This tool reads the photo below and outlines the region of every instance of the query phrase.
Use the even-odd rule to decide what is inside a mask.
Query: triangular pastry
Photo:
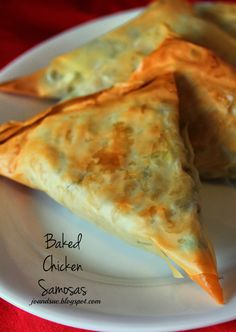
[[[28,76],[0,84],[0,91],[4,91],[12,93],[17,93],[45,98],[50,98],[69,99],[78,96],[85,96],[105,89],[111,87],[116,83],[125,82],[139,67],[144,58],[158,48],[165,39],[176,34],[187,40],[204,46],[210,48],[232,64],[236,66],[236,40],[212,23],[200,18],[195,15],[191,6],[187,1],[181,0],[156,0],[146,10],[137,17],[127,23],[71,52],[59,56],[53,59],[48,66]]]
[[[79,98],[57,105],[25,122],[9,122],[0,126],[0,174],[27,186],[41,190],[75,213],[123,239],[169,258],[182,268],[188,275],[220,303],[223,303],[222,291],[218,279],[214,254],[199,219],[197,179],[190,159],[191,153],[184,144],[179,131],[178,101],[173,75],[166,75],[144,83],[138,82],[122,86],[89,97]]]
[[[194,151],[195,156],[194,163],[200,173],[202,178],[220,178],[225,177],[236,178],[236,70],[225,63],[210,51],[191,43],[178,39],[170,39],[165,41],[159,49],[144,59],[138,71],[136,71],[132,77],[130,82],[140,80],[144,82],[154,78],[162,72],[171,72],[175,74],[180,100],[180,116],[184,126],[187,122],[190,141]]]

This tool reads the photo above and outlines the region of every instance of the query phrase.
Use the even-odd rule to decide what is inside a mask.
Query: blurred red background
[[[51,0],[47,1],[39,0],[0,0],[0,69],[20,54],[42,41],[66,29],[97,17],[120,11],[143,6],[149,2],[148,0],[114,0],[110,1],[104,0]],[[15,307],[0,299],[0,330],[4,332],[63,332],[82,331],[82,330],[65,327],[64,326],[49,322],[31,315]],[[202,329],[197,329],[193,332],[236,332],[236,321]]]

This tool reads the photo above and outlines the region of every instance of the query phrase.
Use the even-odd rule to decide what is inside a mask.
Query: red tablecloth
[[[0,68],[1,68],[20,54],[45,39],[73,26],[97,17],[147,4],[149,0],[56,0],[58,1],[50,0],[46,1],[38,0],[0,0]],[[0,299],[0,330],[4,332],[55,332],[53,331],[61,332],[84,331],[84,330],[71,328],[46,321],[25,312]],[[236,332],[236,319],[235,321],[206,328],[192,330],[195,332],[199,331],[204,332]]]

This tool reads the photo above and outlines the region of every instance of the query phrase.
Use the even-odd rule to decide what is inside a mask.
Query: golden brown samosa
[[[186,0],[156,0],[149,6],[137,17],[120,27],[94,40],[75,50],[57,57],[46,67],[28,76],[0,84],[0,91],[18,93],[45,98],[51,98],[68,99],[78,96],[83,96],[103,90],[121,82],[125,82],[140,66],[144,58],[158,48],[166,38],[176,34],[187,40],[212,49],[220,56],[232,64],[236,66],[236,40],[212,23],[204,20],[195,15],[191,5]]]
[[[138,71],[131,77],[131,82],[139,80],[147,81],[157,76],[162,72],[171,72],[175,74],[180,100],[180,113],[183,124],[188,124],[188,129],[190,141],[194,151],[195,157],[194,162],[202,178],[220,178],[225,177],[236,178],[236,70],[225,63],[212,52],[196,45],[176,38],[165,41],[161,47],[144,60]]]
[[[198,188],[194,168],[189,157],[191,153],[184,144],[179,131],[178,100],[173,75],[166,75],[144,83],[136,82],[109,90],[89,97],[79,98],[60,104],[24,122],[9,122],[0,126],[0,174],[27,186],[41,190],[78,215],[130,242],[169,258],[177,264],[196,282],[220,303],[223,303],[222,291],[218,279],[214,254],[199,220],[198,201]]]

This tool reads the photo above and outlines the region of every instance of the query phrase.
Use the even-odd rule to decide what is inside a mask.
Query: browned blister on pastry
[[[199,219],[198,198],[198,183],[193,166],[188,157],[189,152],[180,134],[179,127],[178,100],[173,75],[166,75],[144,82],[136,81],[89,97],[75,99],[58,105],[25,122],[12,122],[0,126],[0,171],[2,175],[26,185],[43,191],[76,214],[129,242],[142,247],[173,261],[220,303],[223,303],[222,291],[219,283],[214,254]]]
[[[213,53],[208,50],[188,42],[178,39],[169,39],[163,43],[159,50],[152,53],[149,57],[145,58],[142,64],[132,77],[131,81],[141,80],[145,81],[153,78],[163,72],[171,72],[175,74],[180,100],[180,113],[182,126],[188,126],[189,137],[195,154],[195,164],[202,178],[220,178],[224,177],[235,178],[236,172],[236,70],[224,62]]]

